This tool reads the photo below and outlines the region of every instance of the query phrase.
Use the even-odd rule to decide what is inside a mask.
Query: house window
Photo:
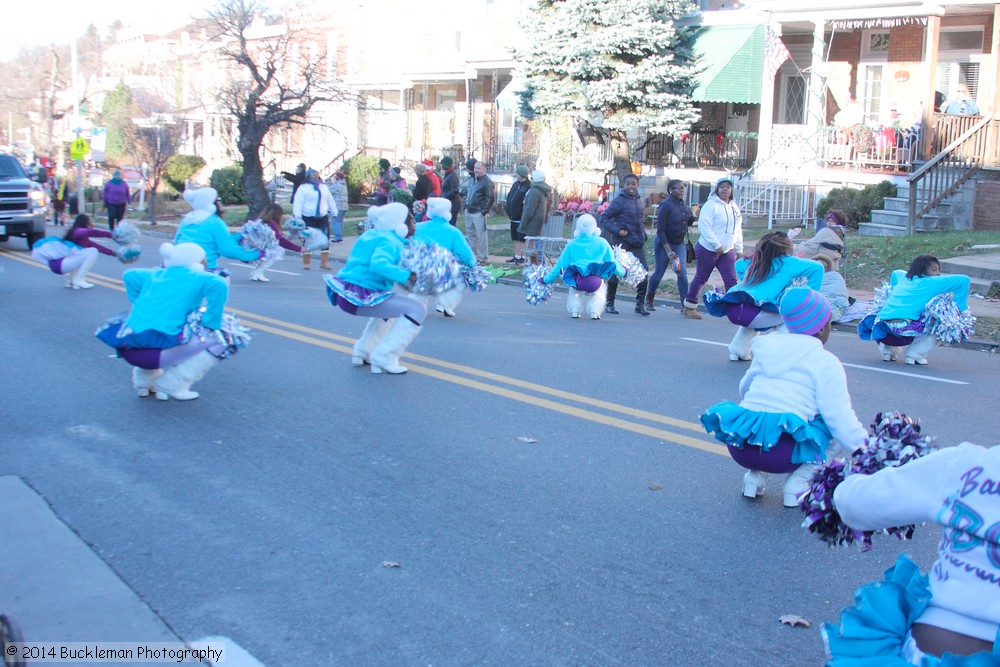
[[[779,110],[779,124],[805,124],[807,83],[806,78],[797,72],[783,74]]]
[[[337,74],[338,56],[338,37],[336,33],[332,32],[327,35],[326,53],[327,75],[327,79],[335,79]]]
[[[881,30],[864,30],[862,37],[861,54],[863,59],[884,59],[888,57],[889,43],[889,32]]]
[[[942,28],[939,38],[939,52],[935,89],[948,99],[953,98],[958,83],[966,83],[973,99],[978,98],[978,86],[984,36],[982,27],[964,27]]]
[[[862,63],[859,67],[859,84],[861,93],[859,97],[863,103],[865,123],[871,125],[881,125],[887,123],[888,119],[882,117],[883,112],[888,107],[884,104],[885,86],[885,75],[886,65],[879,63]]]

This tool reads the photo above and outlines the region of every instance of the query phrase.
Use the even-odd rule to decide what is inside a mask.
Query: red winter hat
[[[433,167],[434,165],[433,161],[429,159],[424,159],[421,163],[429,167]]]

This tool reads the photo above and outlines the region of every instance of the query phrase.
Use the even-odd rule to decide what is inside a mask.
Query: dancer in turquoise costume
[[[822,631],[832,667],[850,666],[939,665],[978,667],[1000,666],[1000,644],[997,640],[1000,621],[1000,449],[964,443],[956,447],[945,448],[896,467],[885,468],[871,475],[851,474],[834,491],[833,500],[843,522],[856,530],[878,530],[906,524],[938,523],[944,532],[938,543],[938,558],[925,577],[910,558],[902,555],[896,565],[887,571],[884,581],[859,588],[855,594],[857,604],[842,614],[840,627],[825,624]]]
[[[474,267],[476,262],[475,255],[465,237],[451,222],[451,201],[438,197],[429,197],[426,206],[428,220],[417,224],[415,228],[414,240],[438,244],[452,253],[460,264],[470,268]],[[464,280],[459,284],[428,299],[433,299],[436,311],[448,317],[456,317],[455,309],[462,299],[468,286]]]
[[[823,267],[816,261],[794,257],[794,244],[784,231],[768,232],[758,241],[746,272],[738,283],[721,296],[716,291],[706,294],[704,300],[708,312],[715,317],[726,317],[739,327],[728,348],[730,361],[745,361],[751,358],[750,344],[759,331],[777,327],[782,323],[778,310],[778,304],[785,290],[801,282],[818,291],[822,287]]]
[[[780,302],[780,314],[786,330],[753,340],[753,362],[740,383],[740,405],[727,401],[712,406],[700,417],[704,428],[727,446],[733,459],[748,470],[743,479],[743,495],[751,499],[763,494],[767,473],[791,473],[782,488],[784,507],[797,507],[799,496],[807,490],[809,480],[816,465],[823,462],[833,438],[849,453],[864,443],[866,433],[851,405],[845,373],[840,361],[823,347],[831,331],[831,308],[822,294],[809,288],[797,287],[788,290]]]
[[[595,218],[589,214],[585,214],[576,219],[573,239],[567,243],[556,264],[542,281],[549,284],[561,277],[568,288],[567,309],[572,318],[579,318],[584,311],[594,320],[599,320],[605,305],[607,287],[606,280],[613,276],[624,277],[626,271],[615,259],[611,246],[602,236]]]

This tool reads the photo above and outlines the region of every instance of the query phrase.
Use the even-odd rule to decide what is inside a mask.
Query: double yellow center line
[[[596,399],[592,397],[562,390],[422,355],[408,353],[404,355],[409,373],[420,374],[457,385],[606,426],[728,457],[726,448],[709,439],[700,424]],[[229,308],[246,325],[253,329],[329,350],[350,355],[355,339],[246,311]],[[89,274],[88,279],[96,284],[124,292],[122,280]],[[0,249],[0,255],[42,268],[48,268],[25,256]],[[701,434],[699,438],[669,430],[665,427]]]

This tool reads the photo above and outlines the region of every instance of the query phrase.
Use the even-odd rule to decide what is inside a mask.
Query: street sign
[[[90,152],[93,160],[97,162],[103,162],[105,159],[106,137],[107,138],[106,128],[102,127],[93,127],[91,130]]]
[[[105,174],[103,169],[96,168],[88,170],[88,185],[92,187],[101,187],[104,183],[104,178]]]
[[[78,136],[70,145],[70,158],[73,160],[82,160],[90,151],[90,145],[85,138]]]

